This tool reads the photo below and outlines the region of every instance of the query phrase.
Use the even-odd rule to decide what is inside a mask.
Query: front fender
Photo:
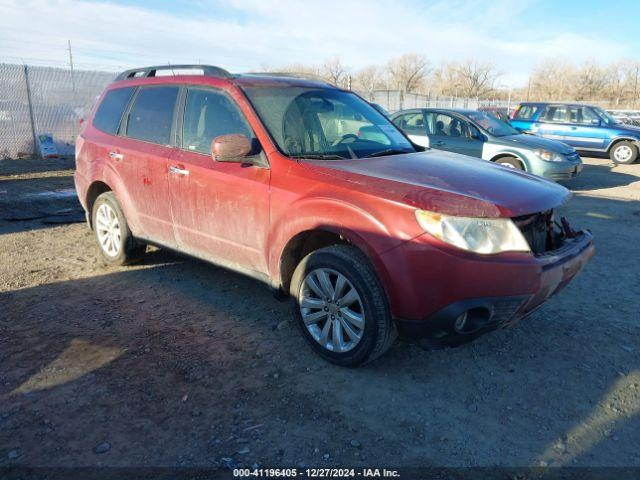
[[[289,206],[282,215],[272,224],[267,244],[269,249],[267,253],[270,275],[274,283],[279,284],[281,276],[281,259],[286,247],[291,239],[306,231],[319,230],[327,231],[340,235],[365,253],[383,280],[388,279],[388,272],[381,260],[380,255],[386,251],[400,244],[402,240],[391,235],[386,226],[377,219],[370,213],[355,205],[333,199],[316,197],[311,199],[303,199]]]
[[[626,141],[633,142],[639,149],[640,147],[640,139],[631,137],[631,136],[620,135],[613,138],[609,140],[609,142],[606,148],[607,148],[607,152],[612,148],[615,143],[622,141]]]
[[[492,162],[493,162],[498,158],[506,155],[515,157],[522,162],[524,168],[527,172],[531,171],[531,166],[529,161],[526,155],[518,149],[496,145],[486,144],[483,148],[483,158]]]

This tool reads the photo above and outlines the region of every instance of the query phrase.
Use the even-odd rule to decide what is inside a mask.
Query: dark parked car
[[[525,171],[554,180],[567,180],[581,172],[583,167],[580,157],[573,148],[559,142],[521,133],[508,124],[489,114],[474,110],[432,109],[413,109],[395,113],[391,118],[413,141],[420,145],[481,158],[504,166]]]
[[[141,257],[147,244],[161,245],[251,276],[292,298],[292,313],[307,341],[323,358],[341,365],[356,365],[384,354],[399,333],[468,339],[521,319],[561,289],[581,270],[595,252],[591,234],[555,220],[553,211],[570,197],[567,189],[546,180],[475,159],[417,147],[384,116],[357,95],[317,81],[250,74],[234,75],[213,66],[162,66],[125,71],[106,89],[77,139],[75,184],[102,257],[108,264],[124,264]],[[191,69],[195,73],[156,77],[157,70]]]
[[[515,112],[511,121],[511,125],[520,131],[532,133],[547,138],[561,141],[581,151],[590,152],[607,153],[615,163],[626,164],[634,163],[638,157],[638,152],[640,145],[640,127],[623,124],[599,107],[579,104],[551,103],[530,102],[520,104]]]

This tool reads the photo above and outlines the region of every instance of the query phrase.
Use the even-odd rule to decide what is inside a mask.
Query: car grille
[[[530,247],[532,252],[536,255],[542,254],[550,250],[557,248],[553,243],[554,236],[553,225],[553,210],[513,218],[514,222],[518,227],[527,241]]]

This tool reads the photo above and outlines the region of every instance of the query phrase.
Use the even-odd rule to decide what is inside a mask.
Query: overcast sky
[[[292,63],[320,64],[324,59],[337,56],[352,70],[371,64],[384,64],[392,57],[411,52],[423,54],[435,64],[441,61],[475,59],[492,61],[503,75],[502,82],[516,86],[525,83],[529,71],[540,59],[558,56],[578,61],[591,60],[606,62],[617,59],[640,57],[640,1],[518,0],[381,1],[347,0],[297,1],[289,0],[199,0],[195,1],[141,0],[84,1],[80,0],[0,0],[0,62],[68,65],[67,40],[71,40],[74,59],[78,67],[118,70],[127,67],[161,63],[208,63],[222,66],[232,71],[254,71],[266,66],[279,66]]]

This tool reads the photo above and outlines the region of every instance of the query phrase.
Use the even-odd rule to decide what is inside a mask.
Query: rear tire
[[[306,340],[316,353],[330,362],[343,366],[354,367],[373,360],[384,354],[390,347],[397,336],[397,332],[392,320],[385,292],[372,266],[364,254],[356,248],[348,245],[335,245],[314,251],[306,256],[295,269],[291,282],[292,313]]]
[[[617,164],[633,164],[637,160],[638,156],[638,148],[633,142],[625,141],[621,141],[613,145],[609,153],[609,154],[612,161]]]
[[[517,158],[513,157],[502,157],[495,160],[494,163],[505,166],[506,167],[515,169],[523,171],[524,167],[522,163]]]
[[[98,248],[105,263],[109,265],[126,265],[139,260],[146,251],[146,245],[138,243],[132,235],[123,212],[113,192],[109,191],[99,195],[93,205],[92,214],[92,224]]]

